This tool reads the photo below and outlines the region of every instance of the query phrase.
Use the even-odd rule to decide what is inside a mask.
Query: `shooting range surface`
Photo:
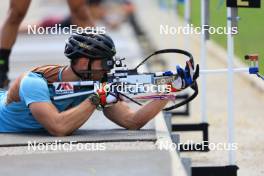
[[[22,172],[29,176],[36,176],[34,175],[43,176],[51,175],[62,176],[70,176],[74,175],[83,176],[91,175],[102,176],[108,175],[109,176],[121,176],[125,175],[129,176],[142,175],[148,175],[157,176],[172,175],[170,161],[171,163],[171,157],[169,152],[156,150],[145,150],[140,151],[108,151],[86,152],[57,153],[55,154],[35,154],[31,155],[9,156],[4,156],[0,158],[0,163],[1,167],[0,171],[0,175],[13,176],[20,176]],[[15,169],[10,170],[10,166]]]

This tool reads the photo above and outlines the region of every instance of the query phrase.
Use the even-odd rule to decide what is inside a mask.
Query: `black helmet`
[[[113,56],[117,53],[116,52],[115,46],[113,41],[108,35],[95,33],[85,33],[77,34],[78,33],[71,35],[67,41],[66,42],[65,50],[64,52],[66,57],[67,57],[72,60],[75,59],[82,57],[85,57],[89,59],[101,59],[112,60]]]
[[[65,52],[64,50],[65,56],[66,56],[73,61],[79,58],[84,57],[90,60],[86,71],[82,71],[82,73],[78,72],[74,69],[73,65],[71,63],[71,67],[74,73],[79,77],[84,80],[85,79],[91,79],[92,75],[92,74],[96,74],[94,70],[92,70],[92,64],[95,59],[102,59],[102,66],[103,70],[110,71],[114,66],[114,61],[113,57],[116,53],[115,46],[113,40],[108,36],[104,34],[100,34],[86,31],[85,33],[78,33],[71,35],[67,41],[66,40]],[[106,76],[105,74],[104,79]]]

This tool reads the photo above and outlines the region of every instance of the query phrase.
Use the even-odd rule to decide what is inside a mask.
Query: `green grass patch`
[[[238,13],[241,19],[238,23],[239,34],[235,35],[235,54],[244,61],[244,55],[251,53],[259,53],[260,57],[260,69],[261,73],[264,73],[264,14],[264,9],[257,9],[239,8]],[[213,0],[215,1],[210,1],[210,25],[216,27],[220,26],[225,27],[227,22],[226,21],[226,4],[218,0]],[[192,0],[191,23],[196,26],[200,26],[200,0]],[[225,48],[227,48],[227,44],[226,35],[219,35],[215,34],[210,36],[212,40],[216,41],[220,45]],[[184,12],[184,7],[181,3],[178,8],[180,16],[183,16]]]

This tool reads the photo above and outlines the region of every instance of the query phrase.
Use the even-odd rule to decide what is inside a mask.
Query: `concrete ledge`
[[[183,164],[188,176],[191,176],[192,175],[191,168],[192,163],[190,158],[181,158],[181,160]]]
[[[156,146],[157,144],[158,146],[163,144],[166,143],[170,146],[173,143],[171,139],[170,133],[167,128],[166,123],[163,116],[162,117],[162,113],[159,113],[155,118],[155,126],[157,138]],[[183,176],[187,176],[187,173],[184,167],[178,154],[173,148],[169,148],[168,150],[170,153],[171,157],[171,161],[172,175]]]
[[[101,129],[103,130],[77,130],[74,134],[70,136],[60,137],[53,137],[46,133],[7,133],[9,134],[4,133],[0,133],[0,147],[28,146],[30,144],[35,144],[42,143],[40,144],[57,143],[61,143],[59,144],[75,142],[76,143],[92,143],[115,142],[128,142],[145,141],[154,142],[156,141],[155,130],[153,129],[148,130],[144,129],[136,131],[132,130],[118,129],[107,130]]]

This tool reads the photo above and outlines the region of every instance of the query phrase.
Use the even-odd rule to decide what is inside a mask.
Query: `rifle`
[[[181,54],[187,56],[186,62],[189,68],[192,72],[194,79],[193,83],[189,86],[193,91],[192,95],[185,99],[181,101],[163,109],[165,111],[169,111],[175,109],[188,103],[194,99],[198,94],[198,87],[196,79],[199,75],[197,74],[199,70],[195,73],[193,71],[194,61],[193,56],[188,52],[184,50],[176,49],[162,49],[164,50],[159,50],[153,53],[141,61],[136,67],[132,69],[128,69],[126,65],[122,62],[126,59],[124,58],[114,58],[114,68],[112,72],[107,74],[107,83],[110,83],[112,87],[116,87],[121,85],[122,89],[124,87],[130,88],[129,87],[137,85],[142,85],[142,87],[133,91],[129,90],[125,92],[131,95],[139,95],[141,96],[133,97],[127,95],[122,91],[116,92],[128,100],[138,105],[142,105],[138,100],[145,100],[168,99],[173,101],[177,100],[177,96],[175,93],[165,92],[161,94],[157,94],[144,96],[141,95],[148,92],[141,89],[147,85],[167,85],[177,79],[179,75],[175,72],[169,71],[164,72],[146,73],[139,73],[138,70],[143,64],[155,55],[170,53]],[[53,96],[50,98],[56,101],[76,97],[92,94],[96,92],[96,88],[99,88],[101,84],[99,81],[77,81],[73,82],[55,82],[50,85],[53,89]]]
[[[138,100],[147,100],[168,99],[174,102],[174,104],[170,106],[163,109],[165,111],[169,111],[175,109],[184,105],[188,103],[194,99],[198,94],[198,86],[196,80],[199,74],[209,74],[222,73],[227,72],[227,69],[201,70],[199,72],[199,67],[194,73],[192,66],[194,66],[194,60],[192,54],[184,50],[176,49],[162,49],[164,50],[159,50],[153,53],[144,59],[133,69],[128,69],[127,67],[123,62],[126,58],[114,58],[114,68],[112,73],[107,74],[107,83],[111,83],[112,86],[117,86],[121,85],[121,87],[138,84],[145,85],[166,85],[172,82],[177,79],[179,75],[175,72],[170,71],[150,73],[139,73],[138,68],[155,55],[170,53],[181,54],[187,56],[186,62],[189,67],[192,71],[191,74],[193,74],[193,83],[185,88],[189,88],[194,92],[185,99],[175,104],[175,100],[177,100],[177,95],[168,92],[161,94],[157,94],[144,96],[145,91],[138,89],[134,91],[125,91],[132,95],[140,95],[132,97],[125,94],[121,91],[116,91],[121,95],[127,99],[127,101],[130,101],[141,106],[142,105]],[[92,94],[96,92],[97,88],[99,88],[101,83],[98,81],[80,81],[78,82],[56,82],[51,85],[53,87],[54,95],[52,98],[54,100],[62,100],[75,97]],[[263,80],[264,78],[259,72],[258,55],[254,54],[250,55],[246,55],[245,59],[250,61],[251,63],[250,67],[246,68],[234,68],[232,72],[247,72],[250,74],[254,74]],[[60,87],[64,87],[64,90],[58,89]]]

